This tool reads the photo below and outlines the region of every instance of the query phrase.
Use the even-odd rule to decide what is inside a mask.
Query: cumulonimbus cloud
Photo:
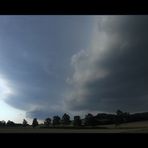
[[[62,104],[63,98],[63,94],[67,85],[65,84],[65,80],[69,71],[69,59],[73,53],[79,50],[79,48],[87,46],[89,38],[88,34],[90,34],[93,17],[91,16],[0,16],[0,82],[0,99],[4,97],[4,102],[8,105],[14,108],[21,110],[26,113],[27,117],[33,118],[36,117],[44,120],[47,116],[57,115],[61,113],[67,112]],[[6,76],[1,78],[1,75]]]
[[[82,50],[74,55],[73,55],[71,59],[71,63],[73,70],[72,76],[67,79],[68,84],[71,88],[67,94],[67,99],[65,100],[65,104],[68,109],[75,111],[75,110],[84,111],[110,111],[112,112],[119,108],[125,110],[134,112],[135,111],[143,111],[147,110],[148,102],[148,40],[148,16],[140,16],[100,16],[96,17],[96,21],[94,27],[94,36],[92,39],[92,48],[88,50]]]

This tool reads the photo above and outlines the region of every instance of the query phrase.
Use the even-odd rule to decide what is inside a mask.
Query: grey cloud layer
[[[148,102],[148,57],[148,16],[65,16],[0,16],[0,76],[2,75],[8,80],[11,87],[15,92],[5,99],[5,102],[14,107],[26,111],[28,117],[37,117],[41,119],[49,115],[50,116],[67,112],[72,114],[83,113],[90,111],[94,112],[101,111],[114,111],[118,108],[129,111],[140,111],[147,110]],[[71,57],[71,62],[69,65],[70,58]],[[65,90],[69,91],[65,94]]]
[[[70,93],[68,93],[68,97],[65,102],[68,108],[72,110],[76,110],[103,111],[114,111],[119,108],[124,110],[131,111],[143,111],[147,110],[148,102],[148,57],[148,16],[102,16],[99,18],[98,16],[96,31],[95,29],[94,46],[89,50],[83,50],[76,54],[72,58],[72,65],[74,69],[74,73],[69,79],[70,86],[72,89]]]
[[[57,112],[62,112],[62,108],[61,103],[63,99],[63,93],[65,89],[66,85],[65,80],[69,71],[69,57],[80,49],[83,48],[87,48],[84,42],[88,43],[89,38],[90,37],[86,35],[90,33],[91,22],[92,18],[88,16],[72,16],[74,17],[68,16],[0,16],[0,74],[5,76],[5,77],[9,82],[14,93],[5,99],[6,103],[18,109],[21,109],[27,112],[27,116],[34,117],[45,118],[45,114],[53,114]]]

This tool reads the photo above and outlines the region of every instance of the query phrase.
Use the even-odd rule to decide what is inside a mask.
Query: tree
[[[6,124],[7,123],[3,120],[1,121],[0,122],[0,126],[5,126]]]
[[[130,116],[129,112],[124,112],[123,115],[123,122],[125,123],[130,121]]]
[[[117,110],[116,112],[117,116],[122,116],[123,114],[124,113],[120,110]]]
[[[124,113],[120,110],[117,110],[116,113],[116,118],[115,122],[116,128],[118,126],[124,121],[123,118]]]
[[[58,116],[54,116],[53,119],[53,125],[59,125],[60,123],[60,117]]]
[[[24,118],[22,125],[23,123],[23,127],[26,127],[28,124],[26,120]]]
[[[11,127],[15,125],[16,124],[12,121],[8,120],[7,125],[9,127]]]
[[[81,126],[81,121],[80,116],[74,116],[74,123],[73,121],[74,126]]]
[[[44,125],[47,127],[49,127],[51,123],[51,119],[50,118],[46,118],[44,122]]]
[[[84,121],[86,122],[84,124],[87,126],[92,126],[97,125],[97,121],[96,120],[92,114],[88,113],[85,117]]]
[[[32,124],[33,128],[34,128],[39,125],[38,124],[37,118],[34,118]]]
[[[65,113],[62,118],[62,123],[65,125],[69,125],[71,123],[70,118],[70,116],[69,115]]]
[[[96,119],[97,123],[97,125],[108,124],[114,124],[115,122],[116,115],[114,114],[100,113],[99,113],[95,116],[93,117]]]

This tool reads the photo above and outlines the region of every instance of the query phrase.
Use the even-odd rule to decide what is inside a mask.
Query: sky
[[[148,101],[148,52],[148,15],[130,15],[126,16],[122,15],[66,15],[15,15],[1,15],[0,18],[0,108],[0,120],[11,120],[15,122],[21,122],[24,118],[31,122],[33,118],[43,120],[48,117],[52,117],[56,115],[62,116],[66,111],[70,116],[79,115],[83,116],[89,112],[95,114],[102,112],[114,112],[118,109],[130,112],[138,112],[147,111]]]

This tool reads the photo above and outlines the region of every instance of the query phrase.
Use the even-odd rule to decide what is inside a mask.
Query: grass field
[[[0,133],[148,133],[148,121],[143,121],[141,122],[142,121],[138,122],[126,123],[122,124],[116,128],[115,125],[105,125],[99,126],[101,127],[100,130],[98,126],[98,128],[94,129],[58,129],[54,128],[49,129],[45,128],[47,129],[43,129],[35,128],[36,129],[30,128],[0,128]]]

